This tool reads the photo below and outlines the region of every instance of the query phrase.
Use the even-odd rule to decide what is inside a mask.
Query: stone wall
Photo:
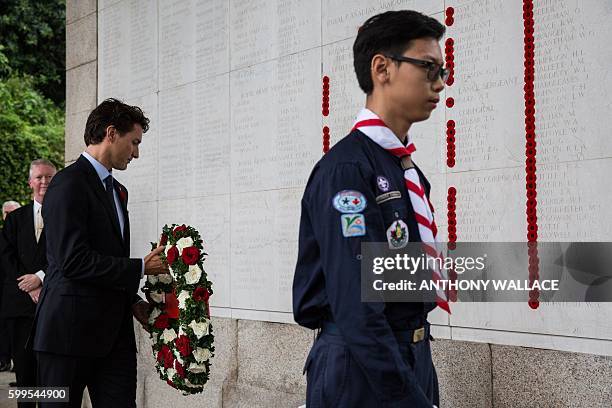
[[[442,406],[455,408],[496,407],[520,408],[525,407],[612,407],[612,359],[601,356],[539,349],[440,339],[433,342],[434,361],[437,367],[443,401]],[[308,351],[313,341],[313,333],[295,325],[223,318],[213,318],[216,341],[216,355],[213,361],[212,377],[204,393],[196,396],[183,397],[160,380],[155,370],[148,336],[139,328],[137,332],[139,346],[138,367],[138,407],[148,407],[297,407],[305,402],[305,378],[302,374],[303,365]],[[88,112],[95,107],[97,98],[97,5],[95,0],[67,0],[67,31],[66,75],[67,80],[66,123],[66,163],[73,162],[84,148],[82,135]]]

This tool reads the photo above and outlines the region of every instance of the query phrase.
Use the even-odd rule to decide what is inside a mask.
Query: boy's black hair
[[[388,54],[402,55],[411,45],[412,40],[423,38],[432,38],[439,41],[445,33],[445,27],[433,18],[412,10],[402,10],[400,11],[390,11],[370,17],[360,28],[353,46],[354,66],[360,88],[368,95],[373,91],[373,84],[371,76],[371,61],[375,54]]]

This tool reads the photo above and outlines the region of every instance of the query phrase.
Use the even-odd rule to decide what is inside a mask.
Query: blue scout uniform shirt
[[[415,385],[410,369],[402,359],[393,330],[418,328],[423,325],[429,311],[435,308],[435,303],[407,303],[361,302],[361,284],[360,255],[362,242],[387,242],[387,229],[397,220],[402,220],[408,227],[409,241],[417,243],[421,240],[404,180],[404,172],[399,159],[390,154],[359,130],[354,130],[331,149],[315,166],[308,181],[302,201],[298,256],[293,285],[293,310],[295,322],[310,329],[320,328],[324,319],[335,323],[348,346],[351,354],[358,363],[373,388],[383,400],[402,396]],[[337,208],[345,197],[356,200],[350,214],[344,214]],[[425,192],[429,197],[430,185],[417,167]],[[358,229],[347,227],[348,222],[360,213]],[[361,202],[365,198],[365,208]]]

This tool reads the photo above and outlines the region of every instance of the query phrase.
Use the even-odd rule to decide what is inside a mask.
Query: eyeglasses
[[[445,84],[449,76],[450,71],[442,66],[433,62],[424,60],[417,59],[409,57],[392,55],[385,55],[385,57],[401,62],[405,62],[409,63],[423,67],[427,69],[427,79],[432,82],[434,82],[440,77]]]

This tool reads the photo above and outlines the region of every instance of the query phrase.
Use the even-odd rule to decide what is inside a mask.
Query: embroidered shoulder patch
[[[332,201],[333,207],[340,212],[344,214],[347,213],[360,213],[365,209],[367,204],[366,199],[362,193],[358,191],[352,190],[344,190],[337,193],[334,197]]]
[[[366,233],[366,227],[365,218],[363,214],[342,214],[340,217],[342,232],[344,237],[353,237],[364,236]]]

